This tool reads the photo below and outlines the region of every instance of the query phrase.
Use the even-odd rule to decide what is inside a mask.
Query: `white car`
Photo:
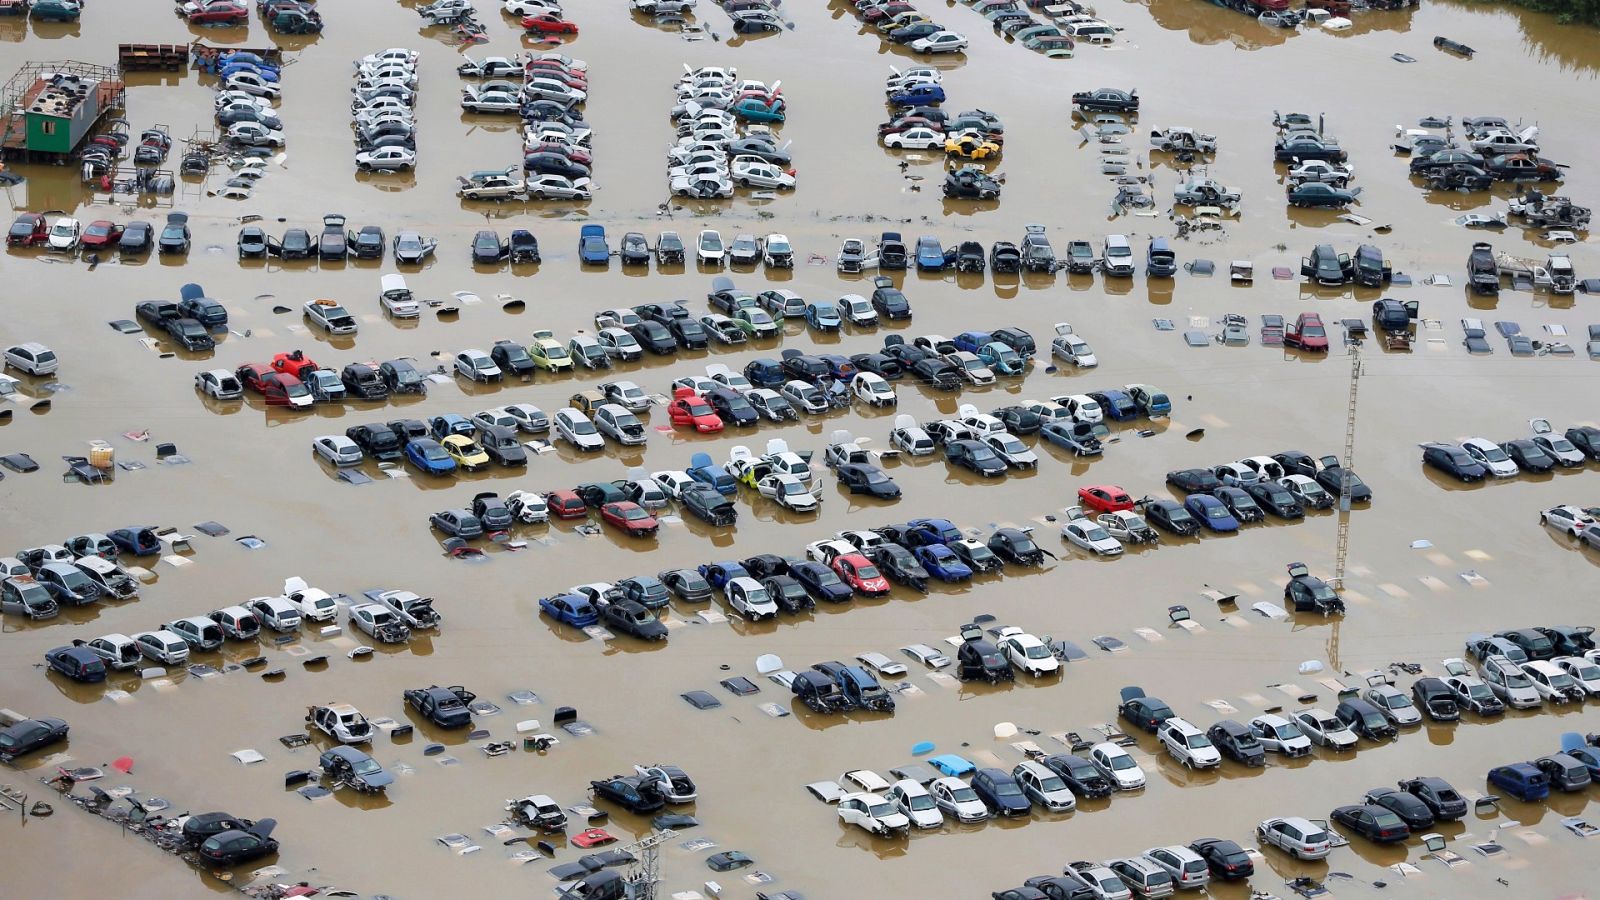
[[[1096,900],[1132,900],[1133,894],[1125,882],[1107,866],[1089,861],[1075,861],[1063,870],[1066,877],[1089,889]]]
[[[259,122],[238,122],[228,127],[227,140],[249,146],[261,146],[280,147],[284,145],[285,141],[283,132]]]
[[[828,401],[819,388],[807,382],[791,379],[780,388],[779,394],[795,408],[809,414],[823,414],[829,410]]]
[[[876,652],[868,652],[856,655],[856,659],[879,676],[890,677],[897,677],[905,675],[907,671],[906,667],[902,664],[895,662],[886,655]]]
[[[415,65],[421,56],[418,51],[402,48],[390,48],[365,56],[357,62],[357,66],[380,64],[386,62],[399,62],[409,65]]]
[[[943,776],[930,783],[928,788],[939,809],[962,823],[974,823],[984,821],[990,817],[990,811],[971,786],[956,776]]]
[[[137,668],[142,657],[140,649],[132,637],[119,633],[112,633],[98,637],[83,644],[86,649],[100,657],[108,668],[118,670]]]
[[[909,46],[917,52],[927,54],[960,52],[966,49],[968,45],[968,40],[960,34],[947,30],[943,30],[912,41]]]
[[[847,294],[840,297],[836,305],[845,318],[853,325],[864,327],[875,327],[878,323],[878,316],[876,310],[867,298],[857,294]]]
[[[907,830],[911,824],[908,816],[902,812],[896,804],[877,794],[862,792],[847,795],[839,800],[838,815],[842,822],[855,825],[874,835],[884,836]]]
[[[338,609],[337,601],[328,593],[318,588],[309,587],[303,579],[296,575],[285,580],[282,599],[298,610],[303,620],[313,622],[331,622],[336,618]]]
[[[549,516],[548,503],[543,494],[533,491],[516,490],[509,493],[505,500],[507,507],[518,521],[527,524],[547,523]]]
[[[663,491],[670,499],[681,500],[684,490],[698,483],[685,472],[680,470],[666,470],[651,473],[650,477]]]
[[[1259,472],[1241,462],[1222,464],[1214,470],[1216,477],[1225,485],[1243,487],[1258,483],[1262,480]]]
[[[1125,551],[1123,545],[1104,528],[1088,519],[1078,518],[1068,522],[1062,527],[1061,536],[1070,543],[1097,555],[1108,556],[1119,556]]]
[[[80,221],[74,218],[63,216],[53,222],[47,235],[47,246],[50,251],[72,252],[77,249],[81,239],[82,227]]]
[[[1587,692],[1580,688],[1570,675],[1549,660],[1531,660],[1521,665],[1523,672],[1529,679],[1542,700],[1557,703],[1564,703],[1572,699],[1574,694],[1578,694],[1580,701]]]
[[[1331,851],[1332,843],[1329,832],[1322,826],[1300,817],[1276,817],[1262,821],[1257,827],[1257,839],[1263,846],[1276,846],[1300,860],[1313,860],[1325,858]]]
[[[1160,741],[1172,757],[1189,768],[1209,768],[1219,766],[1221,762],[1220,752],[1204,732],[1191,723],[1179,717],[1172,717],[1163,722],[1158,729]]]
[[[1581,657],[1568,656],[1555,659],[1553,663],[1569,676],[1577,686],[1589,696],[1600,696],[1600,666],[1592,660]]]
[[[979,436],[1006,431],[1004,423],[998,418],[990,414],[979,412],[976,406],[971,404],[962,404],[957,411],[960,422],[970,428]]]
[[[248,71],[239,71],[227,77],[223,86],[225,90],[242,92],[250,95],[272,99],[278,98],[281,92],[279,83],[268,81],[257,73]]]
[[[358,168],[373,171],[397,171],[412,168],[416,162],[416,155],[414,151],[401,147],[382,147],[374,150],[357,153],[354,159]]]
[[[702,173],[674,176],[670,178],[670,191],[677,196],[704,199],[733,197],[734,182],[724,174]],[[722,258],[720,248],[716,258],[719,262]]]
[[[966,351],[956,351],[944,355],[944,360],[956,367],[960,375],[968,382],[974,385],[981,386],[994,384],[995,378],[993,371],[980,359],[973,353]]]
[[[1529,422],[1533,432],[1533,442],[1553,457],[1561,467],[1582,467],[1587,463],[1587,456],[1562,435],[1554,433],[1548,421],[1541,418],[1535,418]]]
[[[1296,713],[1294,717],[1296,722],[1314,744],[1337,750],[1354,749],[1359,739],[1342,720],[1330,713],[1319,708],[1314,708]]]
[[[889,781],[875,771],[868,769],[857,769],[847,771],[840,776],[839,782],[842,787],[849,788],[862,792],[879,793],[887,791],[891,786]]]
[[[203,393],[219,400],[234,400],[242,397],[243,389],[235,374],[227,370],[219,369],[199,373],[195,375],[195,387]]]
[[[1210,882],[1210,869],[1204,858],[1188,847],[1180,845],[1169,846],[1147,849],[1142,855],[1166,871],[1172,878],[1179,889],[1197,889],[1205,887]]]
[[[912,826],[921,829],[936,829],[943,826],[944,817],[932,795],[922,784],[913,779],[901,779],[893,784],[884,795],[886,799],[895,804],[909,820]]]
[[[358,333],[357,320],[335,301],[324,299],[313,299],[303,304],[304,316],[313,324],[321,328],[331,335],[346,335]]]
[[[363,459],[363,453],[354,441],[342,435],[326,435],[314,438],[313,449],[317,454],[330,463],[338,467],[343,467],[360,465]]]
[[[473,381],[489,382],[501,380],[503,372],[488,354],[480,349],[470,348],[458,353],[454,359],[454,366],[456,373]]]
[[[168,665],[180,665],[186,663],[189,657],[189,645],[185,640],[170,631],[164,630],[139,632],[131,636],[140,653],[151,660]]]
[[[591,179],[583,177],[572,179],[557,174],[539,174],[526,181],[526,193],[533,199],[590,200],[591,196]]]
[[[1279,479],[1278,483],[1290,492],[1298,503],[1304,506],[1318,508],[1327,508],[1332,506],[1334,502],[1333,497],[1319,484],[1309,477],[1301,474],[1291,474]]]
[[[749,188],[778,189],[789,189],[795,187],[796,179],[794,175],[758,157],[740,156],[733,160],[730,174],[734,181],[741,186]]]
[[[827,565],[831,565],[833,560],[840,556],[854,554],[858,552],[857,548],[851,542],[835,539],[814,541],[805,546],[806,559]]]
[[[946,667],[952,664],[950,658],[927,644],[913,644],[900,648],[901,652],[930,669],[938,669]]]
[[[556,433],[581,451],[598,451],[604,449],[604,440],[588,417],[578,410],[569,407],[558,410],[553,419],[552,426]]]
[[[999,648],[1009,663],[1017,669],[1036,678],[1060,673],[1060,662],[1053,654],[1048,646],[1037,637],[1016,627],[1001,628],[998,634],[1000,638]]]
[[[1003,431],[996,433],[990,433],[983,436],[980,441],[992,450],[1008,467],[1016,469],[1035,469],[1039,461],[1037,455],[1012,434]]]
[[[1252,732],[1267,751],[1283,753],[1291,757],[1305,756],[1311,752],[1311,742],[1297,725],[1277,714],[1264,714],[1251,720],[1250,727]]]
[[[891,432],[889,438],[891,445],[910,456],[921,456],[934,454],[937,450],[936,444],[928,433],[910,415],[902,414],[895,418],[895,427]]]
[[[373,732],[372,726],[359,710],[351,704],[330,703],[310,708],[306,717],[307,722],[313,727],[342,744],[362,744],[370,742]]]
[[[573,87],[560,80],[554,78],[534,76],[527,79],[522,88],[522,96],[527,99],[550,99],[566,105],[580,104],[586,102],[587,92],[581,89]]]
[[[1075,422],[1094,424],[1102,422],[1104,418],[1104,412],[1096,400],[1084,394],[1075,394],[1051,398],[1057,403],[1066,408]]]
[[[1057,337],[1052,340],[1052,356],[1081,368],[1089,368],[1098,366],[1098,360],[1089,344],[1073,331],[1073,326],[1068,323],[1058,323],[1055,327]]]
[[[915,127],[899,132],[887,134],[882,138],[885,147],[900,149],[917,149],[922,150],[937,149],[942,150],[946,145],[947,137],[943,132],[925,127]]]
[[[720,267],[725,259],[725,249],[721,235],[717,230],[707,229],[699,233],[696,252],[698,261],[702,264]]]
[[[299,609],[285,598],[281,597],[256,597],[247,602],[246,607],[260,619],[263,624],[281,633],[293,632],[299,628],[302,619]]]
[[[1481,437],[1472,437],[1462,441],[1461,446],[1470,457],[1486,467],[1492,475],[1498,478],[1512,477],[1518,474],[1519,468],[1506,452],[1493,442]]]
[[[772,500],[782,507],[798,512],[815,512],[820,508],[819,485],[813,488],[792,475],[781,473],[774,473],[761,478],[757,484],[758,491],[762,496]]]
[[[1109,779],[1117,790],[1125,791],[1141,789],[1145,786],[1145,774],[1132,757],[1122,748],[1111,742],[1103,742],[1092,746],[1089,755],[1089,760],[1102,775]]]
[[[1320,182],[1343,188],[1353,177],[1353,166],[1337,164],[1322,160],[1307,160],[1292,166],[1287,173],[1288,182],[1296,185],[1307,182]]]
[[[349,613],[349,621],[353,626],[377,640],[387,643],[402,643],[409,637],[410,629],[394,611],[379,603],[361,603],[353,606]]]
[[[885,406],[893,406],[897,404],[897,395],[893,386],[880,376],[870,372],[858,372],[851,381],[851,388],[856,398],[865,402],[874,407]]]
[[[1252,456],[1239,460],[1240,464],[1257,472],[1264,479],[1277,481],[1283,478],[1285,474],[1283,467],[1280,463],[1268,456]]]

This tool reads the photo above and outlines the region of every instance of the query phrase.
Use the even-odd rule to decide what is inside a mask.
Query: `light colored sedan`
[[[968,40],[960,34],[946,30],[937,32],[911,42],[910,47],[917,52],[927,54],[960,52],[966,49],[968,45]]]
[[[1497,478],[1511,477],[1517,475],[1519,471],[1517,464],[1495,443],[1479,436],[1463,440],[1461,446],[1471,458],[1483,465]]]
[[[591,199],[590,179],[582,177],[575,179],[571,179],[555,174],[541,174],[533,177],[526,182],[526,190],[529,196],[535,199],[566,199],[587,200]]]
[[[356,154],[355,160],[358,168],[371,171],[397,171],[414,167],[416,160],[415,152],[402,147],[384,147]]]
[[[1102,527],[1086,519],[1075,519],[1062,527],[1062,537],[1074,545],[1098,555],[1107,556],[1121,555],[1124,551],[1122,544]]]
[[[282,130],[273,129],[259,122],[239,122],[229,127],[227,134],[229,140],[250,146],[262,146],[281,147],[286,142]]]
[[[362,462],[363,454],[359,447],[350,439],[341,435],[327,435],[315,438],[313,442],[313,450],[325,460],[338,467],[357,466]]]

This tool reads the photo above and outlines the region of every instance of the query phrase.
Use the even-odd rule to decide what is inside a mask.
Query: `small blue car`
[[[916,249],[916,266],[918,270],[933,271],[942,271],[946,265],[946,257],[940,241],[936,237],[930,236],[922,236],[918,238]]]
[[[407,443],[404,450],[407,460],[428,474],[437,475],[452,474],[456,468],[456,462],[452,459],[439,442],[430,438],[416,438]]]
[[[578,248],[581,262],[588,265],[608,265],[611,254],[604,227],[597,224],[586,224],[581,228]]]
[[[824,332],[836,332],[841,329],[842,321],[837,307],[832,301],[820,300],[807,303],[805,318],[809,327]]]
[[[1188,496],[1184,502],[1184,508],[1207,529],[1218,533],[1234,532],[1239,529],[1239,522],[1220,499],[1212,495],[1195,493]]]
[[[977,357],[999,375],[1012,376],[1021,374],[1025,367],[1025,360],[1009,346],[997,341],[992,341],[980,347],[976,352]]]
[[[740,563],[736,561],[722,561],[699,566],[698,571],[712,588],[721,589],[725,587],[728,582],[736,578],[749,577],[747,569]]]
[[[569,594],[542,598],[539,602],[540,611],[564,624],[580,628],[591,626],[598,622],[598,613],[585,597],[575,594]]]
[[[725,496],[732,495],[737,491],[737,482],[725,469],[713,463],[709,454],[701,452],[693,455],[688,473],[693,480],[709,485]]]
[[[471,421],[462,416],[455,414],[444,414],[433,418],[430,424],[431,433],[435,440],[442,441],[445,437],[453,434],[471,437],[476,433],[476,428]]]
[[[916,558],[933,577],[948,583],[959,582],[969,580],[973,574],[971,569],[944,544],[929,544],[915,548],[913,552]]]
[[[958,351],[971,352],[975,354],[985,345],[990,343],[993,339],[990,333],[985,331],[966,331],[957,335],[952,342]]]
[[[942,518],[920,518],[911,520],[908,524],[912,530],[910,540],[915,544],[948,544],[962,539],[962,532],[950,520]]]
[[[1089,395],[1098,402],[1107,417],[1115,421],[1126,421],[1136,419],[1139,414],[1138,408],[1127,393],[1117,390],[1108,390],[1101,392],[1094,392]]]
[[[888,98],[890,105],[904,107],[934,105],[943,102],[946,98],[945,93],[941,85],[934,84],[919,84],[908,89],[891,94]]]
[[[776,389],[786,383],[788,379],[784,373],[779,362],[769,358],[759,358],[752,361],[745,366],[743,374],[755,387]]]
[[[1521,762],[1490,769],[1487,778],[1489,785],[1525,802],[1534,802],[1546,799],[1550,793],[1549,779],[1537,766],[1527,762]]]

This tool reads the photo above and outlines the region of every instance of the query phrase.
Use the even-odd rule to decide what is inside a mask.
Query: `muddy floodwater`
[[[695,16],[720,38],[690,41],[610,0],[566,4],[582,33],[557,49],[588,62],[594,165],[592,202],[492,206],[456,198],[456,176],[519,162],[516,118],[462,114],[449,30],[421,29],[412,2],[327,0],[323,35],[285,39],[264,27],[190,28],[160,0],[95,0],[73,26],[0,17],[0,76],[34,60],[114,64],[120,41],[283,47],[281,115],[289,143],[247,200],[220,198],[226,167],[149,203],[85,190],[75,166],[11,165],[27,181],[5,190],[13,209],[123,222],[188,211],[195,241],[187,257],[72,259],[29,248],[0,256],[0,342],[43,341],[62,358],[54,379],[22,378],[0,427],[0,453],[29,453],[40,469],[0,481],[0,555],[130,525],[168,525],[195,537],[185,565],[139,558],[152,573],[137,601],[94,604],[37,624],[6,614],[0,652],[0,707],[69,721],[71,739],[0,770],[0,782],[56,808],[48,818],[0,810],[0,896],[196,897],[230,890],[267,864],[291,880],[398,898],[552,896],[550,868],[586,853],[557,836],[554,859],[491,831],[508,798],[537,794],[609,810],[615,849],[651,832],[650,821],[589,797],[588,783],[646,762],[679,764],[698,782],[697,820],[659,847],[660,897],[720,882],[723,898],[792,891],[809,898],[982,898],[1077,860],[1104,860],[1210,836],[1255,848],[1255,824],[1270,816],[1320,817],[1398,779],[1437,774],[1475,798],[1490,767],[1555,752],[1562,732],[1600,732],[1596,702],[1409,728],[1393,744],[1206,771],[1185,770],[1143,731],[1130,751],[1148,774],[1144,790],[1047,814],[880,839],[840,822],[804,785],[909,764],[918,743],[1009,771],[1030,739],[1048,754],[1070,751],[1053,736],[1115,722],[1118,689],[1137,684],[1196,724],[1339,703],[1329,679],[1409,661],[1438,676],[1470,632],[1595,623],[1600,555],[1537,523],[1540,509],[1599,505],[1597,464],[1464,487],[1421,465],[1419,442],[1524,437],[1534,416],[1564,428],[1599,421],[1600,371],[1585,353],[1593,299],[1507,288],[1487,301],[1467,293],[1466,258],[1475,240],[1540,264],[1555,247],[1533,229],[1466,230],[1457,215],[1503,211],[1513,191],[1430,193],[1410,180],[1393,132],[1426,116],[1494,116],[1539,125],[1543,154],[1568,166],[1560,191],[1582,205],[1600,201],[1597,34],[1533,14],[1429,0],[1416,10],[1355,12],[1349,31],[1277,30],[1200,0],[1101,1],[1098,14],[1122,28],[1114,43],[1053,61],[1002,38],[968,5],[922,0],[922,11],[972,40],[966,55],[937,59],[951,111],[982,108],[1004,120],[1003,197],[987,203],[941,200],[942,153],[884,150],[875,139],[888,67],[923,63],[861,23],[843,0],[785,2],[792,30],[751,39],[732,35],[726,13],[703,0]],[[1139,275],[890,273],[915,308],[912,322],[819,336],[790,320],[780,338],[484,387],[441,376],[424,396],[289,410],[201,398],[193,376],[299,348],[325,367],[410,356],[428,371],[466,348],[592,330],[595,310],[681,299],[700,316],[713,274],[822,299],[872,292],[872,275],[836,275],[839,242],[890,230],[944,241],[1020,241],[1027,223],[1043,223],[1059,255],[1070,240],[1129,234]],[[671,429],[663,406],[648,412],[646,446],[583,456],[563,442],[518,469],[392,479],[368,461],[369,484],[349,485],[311,451],[312,439],[363,424],[531,403],[553,414],[574,392],[620,376],[665,395],[673,379],[794,349],[845,355],[879,349],[884,338],[1006,327],[1026,328],[1041,346],[1025,376],[942,394],[903,380],[897,410],[855,409],[705,437]],[[1173,399],[1171,420],[1118,422],[1101,458],[1076,458],[1030,435],[1038,469],[985,481],[934,456],[886,461],[904,496],[894,503],[850,496],[825,472],[821,513],[791,514],[741,487],[736,526],[714,528],[684,514],[646,540],[563,521],[520,527],[476,561],[450,559],[427,517],[487,491],[550,490],[678,467],[777,438],[820,455],[837,429],[885,449],[896,411],[922,421],[1132,383],[1154,384]],[[922,516],[945,516],[978,537],[1003,524],[1029,527],[1057,561],[751,624],[716,601],[668,607],[669,641],[601,640],[540,615],[537,600],[570,586],[767,553],[802,555],[807,542]],[[1092,483],[1166,499],[1165,472],[1291,450],[1341,456],[1355,399],[1354,466],[1376,497],[1349,514],[1346,618],[1258,615],[1251,604],[1281,601],[1288,562],[1331,576],[1339,540],[1336,510],[1094,558],[1058,538],[1062,510]],[[1593,788],[1438,826],[1465,865],[1431,859],[1418,838],[1380,847],[1357,836],[1323,862],[1301,863],[1263,846],[1252,881],[1210,887],[1214,897],[1293,896],[1285,881],[1306,874],[1339,896],[1556,898],[1593,895],[1600,852],[1559,820],[1596,814]],[[74,684],[40,667],[46,650],[278,594],[294,575],[335,594],[400,587],[434,598],[443,626],[352,659],[371,640],[348,624],[286,643],[233,641],[191,660],[218,669],[263,655],[265,666]],[[736,66],[741,78],[781,82],[798,189],[770,198],[673,202],[665,185],[673,83],[685,66]],[[175,810],[276,819],[281,853],[228,871],[230,882],[84,813],[42,783],[60,766],[107,766],[101,785],[167,798]],[[404,274],[415,294],[460,309],[403,324],[382,316],[377,285],[393,262],[240,262],[234,247],[242,216],[276,234],[327,215],[438,238],[436,257]],[[418,167],[406,175],[356,174],[348,124],[352,59],[393,46],[419,49]],[[623,231],[789,235],[799,260],[791,272],[579,266],[576,238],[585,222]],[[1180,261],[1212,260],[1217,274],[1148,280],[1141,269],[1149,236],[1172,236],[1173,159],[1148,153],[1148,130],[1180,125],[1215,135],[1221,148],[1204,173],[1243,192],[1242,214],[1172,243]],[[342,790],[314,801],[283,785],[285,772],[312,769],[325,742],[289,749],[310,705],[337,701],[417,727],[408,740],[379,735],[370,750],[398,779],[381,800]],[[989,687],[933,677],[898,648],[943,642],[978,614],[1087,649],[1057,677]],[[1366,227],[1284,204],[1273,111],[1317,115],[1349,151]],[[817,715],[755,670],[762,653],[797,671],[875,650],[909,665],[894,714]],[[228,307],[231,330],[203,355],[106,326],[194,281]],[[130,129],[166,125],[177,142],[211,128],[212,79],[194,71],[127,74]],[[1317,244],[1376,244],[1411,284],[1378,289],[1314,289],[1298,277],[1299,259]],[[1365,320],[1381,296],[1420,301],[1421,326],[1412,351],[1362,346],[1357,396],[1341,319]],[[1139,90],[1138,125],[1115,146],[1083,142],[1068,95],[1102,86]],[[403,689],[462,684],[500,710],[475,721],[490,737],[434,729],[404,707]],[[531,228],[544,252],[539,266],[472,266],[468,242],[481,229]],[[1123,148],[1130,173],[1154,175],[1155,214],[1113,216],[1100,147]],[[1334,345],[1327,355],[1261,345],[1261,316],[1320,312]],[[1514,357],[1491,326],[1489,356],[1462,348],[1462,317],[1505,322],[1577,352]],[[98,439],[124,464],[105,485],[63,483],[61,456],[84,456]],[[308,331],[298,311],[311,298],[337,298],[361,321],[353,338]],[[493,0],[477,0],[491,40],[466,52],[506,56],[531,46]],[[1048,341],[1066,321],[1095,348],[1098,368],[1055,367]],[[1217,333],[1226,314],[1247,317],[1249,346],[1186,346],[1183,332]],[[541,754],[521,748],[517,723],[532,719],[561,742]],[[1580,278],[1600,273],[1600,253],[1586,241],[1565,245]],[[755,866],[717,874],[703,860],[717,850],[743,850]],[[1470,61],[1433,48],[1435,34],[1478,48]],[[1254,262],[1253,285],[1229,283],[1230,260]],[[566,705],[591,729],[574,735],[553,718]],[[742,674],[761,691],[737,697],[718,682]],[[708,690],[722,706],[698,711],[679,696]],[[436,839],[456,832],[482,849],[464,854]],[[187,464],[156,460],[159,443],[173,443]],[[1180,603],[1199,627],[1168,624]]]

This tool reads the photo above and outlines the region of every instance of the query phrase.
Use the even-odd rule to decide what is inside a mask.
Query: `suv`
[[[1179,717],[1171,717],[1159,726],[1158,733],[1162,743],[1173,757],[1188,768],[1208,768],[1221,765],[1221,754],[1211,740],[1196,726]]]

